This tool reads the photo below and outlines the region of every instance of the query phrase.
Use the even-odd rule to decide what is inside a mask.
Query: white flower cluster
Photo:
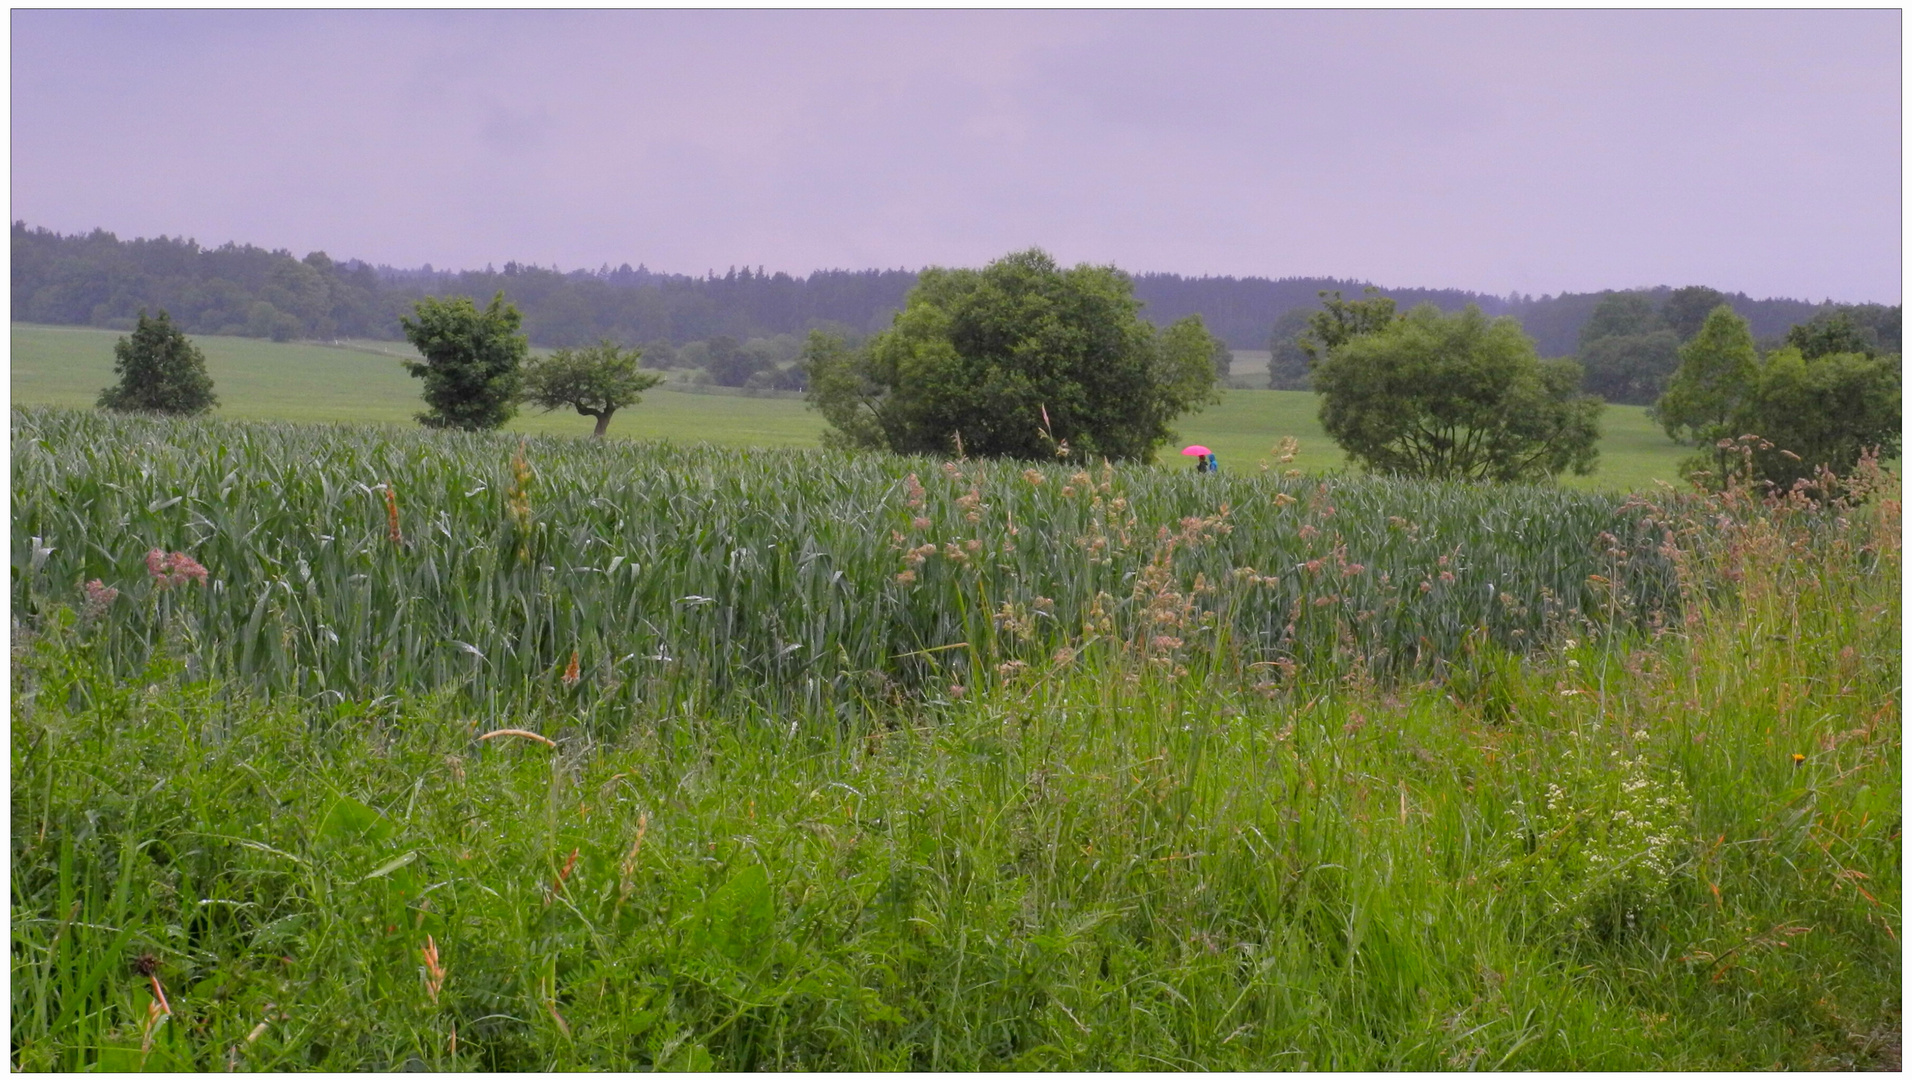
[[[1577,739],[1559,779],[1546,785],[1543,809],[1517,803],[1510,814],[1518,820],[1520,841],[1504,865],[1544,893],[1549,913],[1582,930],[1631,924],[1665,892],[1690,859],[1693,850],[1692,803],[1684,783],[1673,769],[1655,766],[1644,756],[1624,757],[1616,750],[1602,759]]]

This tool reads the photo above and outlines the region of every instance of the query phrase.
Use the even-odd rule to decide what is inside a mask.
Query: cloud
[[[744,263],[784,269],[974,263],[1038,242],[1062,257],[1189,273],[1350,275],[1397,283],[1536,292],[1696,280],[1747,292],[1896,300],[1900,283],[1899,17],[1892,11],[1213,11],[19,12],[13,16],[13,214],[46,227],[233,239],[410,265],[641,263],[692,272]]]

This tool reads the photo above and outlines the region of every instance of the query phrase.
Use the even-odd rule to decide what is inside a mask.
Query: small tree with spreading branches
[[[595,418],[594,438],[603,438],[613,415],[620,409],[638,404],[642,392],[664,381],[660,373],[639,370],[640,349],[623,349],[607,339],[583,349],[559,349],[549,356],[532,360],[524,370],[522,400],[548,412],[563,408],[573,408],[581,415]]]

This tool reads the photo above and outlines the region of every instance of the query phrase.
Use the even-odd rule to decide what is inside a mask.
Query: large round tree
[[[1038,248],[1000,258],[981,270],[930,268],[923,271],[892,326],[857,351],[814,335],[805,355],[810,400],[834,427],[833,442],[905,453],[963,453],[990,457],[1146,460],[1172,436],[1170,421],[1214,398],[1216,340],[1193,315],[1160,330],[1141,318],[1128,276],[1112,267],[1081,265],[1065,270]]]
[[[1474,305],[1452,316],[1423,304],[1399,318],[1334,345],[1313,373],[1324,428],[1352,459],[1371,470],[1434,479],[1538,482],[1567,471],[1589,473],[1597,456],[1599,399],[1579,392],[1580,368],[1571,360],[1540,360],[1517,322],[1511,318],[1489,319]]]

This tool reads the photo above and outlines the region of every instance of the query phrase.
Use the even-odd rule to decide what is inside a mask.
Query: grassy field
[[[205,354],[221,403],[216,415],[227,418],[415,426],[414,415],[422,409],[419,380],[408,375],[398,362],[406,346],[395,342],[357,342],[345,347],[206,336],[193,338]],[[653,391],[635,408],[617,416],[611,432],[614,436],[741,446],[815,446],[824,424],[798,399]],[[12,329],[11,388],[13,403],[91,407],[101,388],[114,382],[112,346],[121,334],[100,330],[15,324]],[[589,434],[594,421],[578,415],[525,411],[507,429],[528,434]]]
[[[1900,513],[1895,479],[1829,507],[1679,496],[1655,504],[1594,492],[1119,469],[1083,474],[1002,464],[342,427],[148,419],[34,409],[12,414],[12,1065],[17,1069],[1816,1069],[1896,1067],[1900,1042],[1902,850]]]
[[[197,337],[221,398],[220,417],[410,425],[420,408],[419,385],[396,362],[407,346],[394,342],[359,342],[345,348],[241,338]],[[815,446],[826,425],[798,399],[671,392],[659,389],[612,422],[613,437],[744,447]],[[1178,422],[1184,438],[1211,447],[1229,472],[1275,465],[1272,450],[1285,435],[1300,439],[1303,450],[1292,466],[1320,473],[1341,468],[1344,458],[1319,427],[1313,394],[1233,389],[1224,393],[1222,403]],[[111,383],[114,331],[13,324],[10,388],[14,404],[90,407],[101,388]],[[1600,467],[1592,476],[1564,478],[1566,487],[1619,491],[1648,487],[1656,480],[1676,481],[1678,462],[1687,451],[1666,439],[1637,406],[1609,406],[1604,415]],[[574,414],[525,412],[508,426],[510,432],[589,435],[593,421]],[[1183,460],[1169,453],[1162,467],[1184,468]]]

